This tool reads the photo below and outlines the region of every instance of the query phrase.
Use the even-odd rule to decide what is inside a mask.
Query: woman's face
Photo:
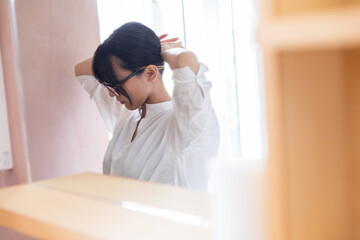
[[[118,101],[122,104],[124,104],[127,109],[132,110],[138,109],[140,106],[146,102],[151,92],[152,88],[151,84],[148,82],[144,72],[142,74],[133,76],[128,80],[120,86],[127,92],[132,101],[132,105],[128,98],[121,94],[117,97],[113,92],[109,91],[109,95],[112,97],[116,97],[117,101]],[[112,62],[113,68],[118,81],[120,81],[124,79],[133,72],[122,67],[118,58],[113,57]]]

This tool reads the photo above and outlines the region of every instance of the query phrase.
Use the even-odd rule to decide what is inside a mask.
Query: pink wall
[[[108,142],[106,128],[98,113],[95,105],[81,88],[74,75],[74,65],[81,60],[92,55],[99,42],[99,35],[96,0],[15,0],[19,48],[20,67],[17,62],[14,33],[11,13],[10,0],[0,0],[0,45],[2,53],[5,87],[9,121],[11,143],[14,169],[0,172],[0,187],[29,182],[31,180],[37,180],[72,174],[87,171],[101,172],[102,159]],[[0,239],[33,239],[0,226]]]
[[[10,0],[0,0],[0,44],[2,55],[4,81],[9,122],[11,147],[14,168],[10,170],[0,171],[0,188],[6,186],[16,184],[29,182],[27,158],[27,149],[26,145],[24,115],[22,109],[22,104],[20,90],[21,88],[16,59],[16,54],[12,18]]]
[[[96,109],[95,105],[81,88],[74,75],[74,65],[81,60],[92,55],[99,42],[99,35],[96,0],[16,0],[16,13],[19,47],[20,69],[17,63],[10,0],[0,0],[0,45],[2,52],[2,56],[13,160],[14,169],[0,172],[0,187],[29,182],[30,179],[37,180],[88,171],[101,172],[102,160],[108,141],[106,128]],[[0,239],[27,240],[31,238],[0,226]]]
[[[87,171],[101,172],[102,159],[108,142],[106,128],[99,115],[94,104],[80,87],[74,75],[74,65],[81,60],[91,56],[99,42],[99,35],[96,0],[16,0],[16,13],[19,47],[20,69],[17,63],[14,32],[11,11],[10,0],[0,0],[0,38],[9,121],[14,169],[0,172],[0,187],[27,182],[31,179],[36,180]]]
[[[78,173],[85,171],[102,172],[102,161],[108,141],[106,128],[95,106],[95,102],[90,102],[88,95],[82,90],[74,75],[74,64],[92,55],[100,41],[96,0],[15,0],[15,6],[19,41],[20,59],[25,108],[26,128],[31,174],[32,180],[37,180]]]

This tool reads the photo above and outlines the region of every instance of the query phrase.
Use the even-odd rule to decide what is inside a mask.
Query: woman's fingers
[[[179,37],[177,37],[173,38],[167,39],[160,41],[161,43],[170,42],[175,42],[179,40]]]
[[[162,53],[164,59],[166,59],[166,53],[169,49],[178,48],[183,48],[182,43],[181,41],[176,41],[178,42],[168,42],[162,43],[161,49],[161,53]]]
[[[158,37],[160,41],[168,36],[168,34],[163,34]]]
[[[161,43],[170,42],[175,42],[179,40],[179,37],[172,38],[168,39],[164,39],[169,35],[167,34],[163,34],[158,37]]]

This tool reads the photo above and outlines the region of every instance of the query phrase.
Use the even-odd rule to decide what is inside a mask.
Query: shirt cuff
[[[205,78],[203,77],[205,72],[209,71],[208,67],[204,64],[200,62],[200,67],[198,72],[195,76],[195,74],[191,69],[191,68],[187,66],[182,68],[174,69],[173,71],[173,75],[172,77],[175,83],[175,85],[174,89],[177,91],[178,90],[182,91],[183,90],[188,90],[193,88],[197,85],[204,81]]]
[[[82,76],[78,76],[77,78],[82,87],[89,95],[91,99],[92,99],[95,93],[97,88],[98,88],[99,84],[95,77],[91,75],[80,75]]]

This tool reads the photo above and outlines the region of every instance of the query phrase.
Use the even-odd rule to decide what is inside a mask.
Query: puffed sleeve
[[[189,67],[185,67],[173,70],[173,79],[175,83],[173,95],[173,106],[175,119],[175,123],[176,143],[177,147],[183,150],[190,146],[194,146],[193,144],[205,134],[209,131],[215,130],[218,128],[218,124],[216,116],[212,106],[210,95],[210,90],[212,86],[211,82],[207,80],[205,74],[208,70],[207,66],[201,63],[198,73],[196,75]]]
[[[178,156],[177,162],[183,184],[192,186],[192,188],[205,189],[208,181],[211,170],[211,165],[216,157],[219,146],[220,136],[218,121],[214,110],[212,104],[210,96],[210,90],[213,84],[207,80],[205,74],[208,70],[207,66],[201,63],[197,75],[188,67],[181,68],[173,70],[173,79],[175,83],[173,95],[173,109],[174,113],[173,130],[173,147]]]
[[[89,94],[90,98],[94,100],[101,115],[109,131],[113,132],[115,127],[118,122],[119,118],[125,118],[133,112],[128,110],[118,102],[117,102],[115,97],[110,97],[107,90],[98,82],[94,76],[88,75],[82,75],[77,77],[77,78],[81,85],[84,90]]]

